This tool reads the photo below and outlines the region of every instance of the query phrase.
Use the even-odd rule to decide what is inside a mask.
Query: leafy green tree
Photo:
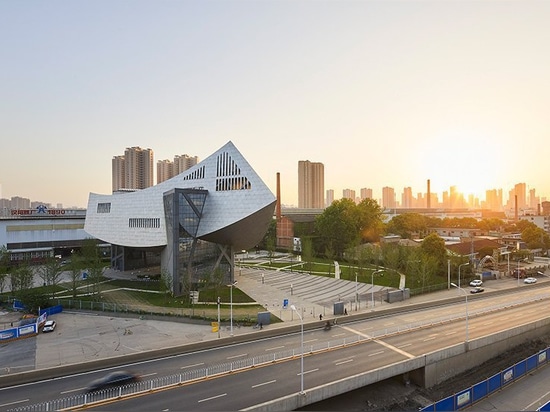
[[[521,237],[524,242],[529,249],[548,249],[550,244],[550,239],[549,235],[545,231],[529,221],[530,225],[524,225],[524,228],[521,233]]]
[[[311,269],[314,256],[313,253],[313,245],[311,240],[309,237],[306,237],[302,238],[302,258],[305,264],[305,269],[311,273]]]
[[[436,266],[439,267],[438,274],[443,274],[445,271],[445,265],[447,258],[447,251],[444,240],[440,236],[435,233],[432,233],[427,236],[423,240],[420,247],[421,251],[425,258],[432,258],[434,261]]]
[[[78,253],[74,253],[71,258],[66,268],[69,272],[70,279],[71,291],[73,299],[76,299],[77,295],[77,291],[79,286],[82,275],[82,270],[86,268],[82,256]]]
[[[274,249],[276,244],[277,234],[276,236],[277,223],[276,219],[272,219],[269,224],[266,232],[264,236],[260,242],[258,246],[263,249],[268,250],[269,250],[269,244],[274,245],[273,247]]]
[[[45,294],[38,288],[28,288],[30,289],[23,290],[18,293],[17,297],[23,304],[28,312],[34,314],[38,315],[39,310],[51,306],[49,297]]]
[[[91,289],[92,294],[98,301],[100,297],[99,292],[100,284],[103,279],[103,274],[105,267],[100,251],[97,245],[97,241],[91,238],[87,238],[84,242],[82,247],[79,253],[80,255],[82,265],[88,273],[87,281]]]
[[[427,229],[426,219],[421,214],[415,213],[406,213],[393,217],[388,223],[386,229],[388,233],[396,234],[405,239],[411,239],[415,233],[422,235],[426,233]]]
[[[362,241],[367,242],[377,242],[379,239],[384,227],[382,218],[383,210],[375,200],[371,199],[363,199],[356,207],[359,216],[358,217],[359,221],[358,224]]]
[[[26,291],[33,288],[34,273],[29,263],[27,262],[23,262],[16,268],[11,271],[10,276],[11,289],[13,293],[17,296]]]
[[[38,268],[38,274],[43,281],[44,286],[51,290],[52,298],[54,297],[55,291],[55,286],[60,283],[61,277],[64,269],[62,265],[60,260],[52,257],[46,259],[45,263]]]
[[[10,269],[10,254],[5,245],[0,248],[0,293],[3,293],[6,286]]]
[[[319,239],[321,250],[326,250],[327,247],[333,247],[337,258],[342,258],[346,250],[351,246],[358,243],[360,236],[360,228],[359,215],[355,203],[349,199],[341,199],[333,202],[331,206],[327,207],[322,214],[317,217],[315,221],[315,232]]]

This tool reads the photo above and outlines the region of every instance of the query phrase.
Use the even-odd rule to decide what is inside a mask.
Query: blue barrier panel
[[[550,411],[550,401],[548,402],[537,409],[535,410],[538,411]]]
[[[514,368],[513,366],[509,368],[502,371],[501,373],[502,379],[501,377],[502,387],[514,381]]]
[[[450,396],[450,397],[443,399],[439,401],[435,404],[435,411],[455,411],[455,401],[454,403],[455,398],[454,396]]]
[[[468,389],[457,393],[455,396],[456,400],[455,404],[457,409],[460,409],[465,407],[471,404],[472,402],[472,393],[470,389]]]
[[[477,402],[488,394],[488,380],[487,380],[480,382],[472,386],[473,402]]]
[[[527,371],[530,371],[538,367],[538,355],[534,355],[526,359],[526,363]]]
[[[57,305],[55,306],[54,306],[43,309],[40,310],[40,314],[47,313],[48,316],[58,313],[61,313],[63,309],[62,305]]]
[[[17,328],[11,328],[9,329],[8,329],[0,331],[0,341],[6,341],[17,338]]]
[[[494,375],[488,379],[488,392],[489,394],[500,389],[501,387],[501,374],[499,373]]]
[[[524,361],[523,361],[516,363],[514,366],[514,379],[518,379],[526,373],[526,362]]]

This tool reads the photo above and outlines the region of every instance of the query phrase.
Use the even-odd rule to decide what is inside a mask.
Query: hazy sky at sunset
[[[18,196],[69,206],[86,206],[89,192],[111,193],[111,159],[131,146],[154,149],[155,161],[186,153],[203,159],[231,140],[275,193],[276,173],[281,172],[282,204],[297,204],[297,166],[299,159],[325,163],[325,189],[334,189],[336,198],[341,198],[343,189],[372,188],[377,199],[383,186],[393,187],[399,197],[406,185],[415,193],[426,191],[426,179],[430,179],[433,192],[440,193],[453,185],[465,193],[484,193],[484,189],[502,188],[506,196],[515,183],[525,183],[550,199],[549,159],[550,155],[550,1],[385,1],[154,0],[32,1],[0,0],[0,181],[2,198]]]

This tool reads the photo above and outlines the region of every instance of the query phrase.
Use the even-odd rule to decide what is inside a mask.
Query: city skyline
[[[333,189],[337,200],[345,189],[373,188],[373,198],[380,200],[382,187],[393,187],[398,195],[408,186],[414,194],[425,191],[425,181],[430,179],[433,193],[442,193],[454,185],[467,198],[472,194],[483,200],[486,190],[502,188],[505,198],[516,183],[524,182],[542,198],[550,197],[545,148],[550,124],[546,111],[550,104],[550,54],[550,3],[537,1],[292,1],[197,1],[73,2],[64,0],[54,3],[0,2],[3,63],[0,67],[2,154],[0,177],[2,198],[17,196],[68,206],[86,207],[89,193],[111,194],[111,159],[126,147],[153,148],[156,160],[171,159],[175,153],[190,153],[201,158],[231,140],[275,194],[279,172],[283,205],[298,205],[298,160],[323,163],[326,189]]]

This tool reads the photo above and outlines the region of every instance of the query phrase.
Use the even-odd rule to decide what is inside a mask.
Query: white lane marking
[[[232,359],[242,357],[249,355],[245,353],[243,354],[241,354],[228,357],[225,359]]]
[[[337,362],[336,361],[335,365],[340,365],[344,364],[355,361],[352,359],[348,359],[348,360]]]
[[[410,343],[406,343],[398,346],[396,347],[400,348],[402,348],[413,345]]]
[[[429,337],[425,339],[422,340],[425,342],[431,340],[437,339],[436,338],[436,336],[432,336],[430,337]]]
[[[305,341],[302,343],[305,343],[314,342],[318,340],[319,339],[312,339],[310,340]]]
[[[60,392],[60,394],[64,394],[74,392],[79,392],[83,390],[84,389],[86,388],[75,388],[77,389],[68,390]]]
[[[374,356],[384,353],[383,349],[382,351],[375,352],[373,353],[368,355],[370,358],[370,356]]]
[[[183,366],[179,369],[183,369],[195,367],[200,366],[205,364],[203,363],[196,363],[198,364],[194,364],[186,366]]]
[[[337,334],[333,334],[332,337],[336,337],[346,335],[345,333],[341,333]]]
[[[445,333],[445,335],[450,335],[458,333],[455,331],[450,331],[450,332]]]
[[[263,383],[257,384],[252,386],[251,388],[255,388],[270,384],[274,383],[277,381],[275,380],[270,380],[272,381],[268,381]]]
[[[156,375],[159,373],[154,372],[156,373],[151,373],[139,376],[141,377],[144,378],[142,377],[147,377]]]
[[[280,349],[285,347],[284,345],[282,346],[278,346],[270,348],[265,349],[265,351],[270,351]]]
[[[23,399],[25,400],[21,400],[8,403],[0,404],[0,407],[12,405],[19,403],[27,402],[30,400],[28,399]]]
[[[309,373],[314,372],[320,370],[317,368],[312,370],[306,371],[303,373],[304,375]],[[298,373],[297,376],[300,376],[301,374],[302,373]]]
[[[374,340],[373,338],[373,341],[401,354],[411,359],[415,358],[416,356],[402,350],[394,346],[380,340]],[[341,326],[341,328],[360,335],[366,338],[370,338],[372,337],[368,335],[360,332],[351,328],[345,326]]]
[[[228,393],[225,393],[211,397],[200,400],[197,402],[200,403],[206,401],[212,400],[215,399],[226,396],[227,394]]]

